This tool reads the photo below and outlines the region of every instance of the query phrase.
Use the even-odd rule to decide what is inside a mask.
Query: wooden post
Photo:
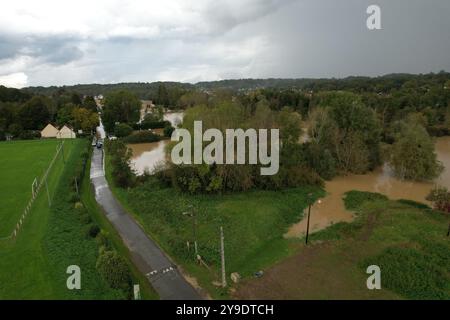
[[[308,242],[309,232],[310,218],[311,204],[309,204],[308,211],[307,225],[306,238],[305,243],[307,246]]]
[[[223,228],[221,225],[220,230],[220,236],[221,252],[221,256],[222,274],[222,287],[224,287],[224,289],[227,285],[226,276],[225,264],[224,245],[224,241]]]

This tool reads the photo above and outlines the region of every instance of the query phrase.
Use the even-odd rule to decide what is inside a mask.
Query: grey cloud
[[[83,53],[78,46],[81,40],[70,36],[66,37],[44,36],[28,36],[14,37],[10,35],[0,35],[0,59],[11,59],[18,56],[29,56],[37,59],[43,63],[58,64],[56,65],[63,64],[81,59],[83,57]]]
[[[395,72],[437,72],[443,69],[450,71],[450,18],[450,2],[446,0],[376,0],[347,0],[343,1],[327,0],[256,1],[247,6],[232,5],[225,1],[216,1],[214,5],[203,9],[199,16],[199,26],[209,26],[208,30],[177,29],[176,24],[168,21],[159,25],[161,31],[157,36],[146,39],[128,36],[99,39],[86,38],[82,39],[69,34],[56,37],[10,38],[0,35],[0,59],[28,51],[33,56],[45,67],[37,66],[31,70],[21,70],[29,75],[30,85],[72,84],[79,82],[91,83],[96,82],[105,83],[127,81],[154,81],[158,80],[191,81],[221,78],[272,77],[343,77],[351,75],[378,75]],[[365,26],[367,5],[378,3],[382,10],[382,31],[369,31]],[[52,77],[46,75],[51,71]]]

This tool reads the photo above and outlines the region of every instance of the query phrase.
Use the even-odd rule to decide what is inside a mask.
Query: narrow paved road
[[[199,294],[184,278],[173,264],[166,256],[154,241],[150,239],[136,222],[122,207],[113,195],[109,187],[105,177],[103,165],[103,151],[95,148],[94,149],[91,165],[90,178],[95,190],[95,197],[97,201],[103,209],[107,217],[116,229],[131,252],[133,261],[138,268],[148,279],[153,287],[159,295],[161,299],[176,300],[193,300],[201,299]]]

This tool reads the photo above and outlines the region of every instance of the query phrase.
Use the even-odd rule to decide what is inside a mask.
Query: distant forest
[[[376,77],[371,77],[353,76],[341,79],[333,78],[314,79],[310,78],[292,79],[278,79],[274,78],[266,79],[246,79],[226,80],[203,82],[199,82],[195,84],[176,82],[129,83],[107,84],[82,84],[70,86],[30,87],[23,89],[23,91],[34,94],[53,95],[57,94],[60,90],[73,91],[83,95],[89,95],[91,96],[101,94],[105,95],[112,91],[121,90],[127,90],[133,93],[141,99],[156,100],[158,91],[162,84],[166,87],[169,92],[179,97],[187,91],[195,89],[205,91],[221,89],[230,90],[234,92],[273,88],[276,89],[294,89],[307,92],[312,91],[329,91],[340,90],[351,91],[357,93],[367,92],[384,93],[390,93],[396,90],[400,90],[406,82],[413,82],[420,86],[431,86],[436,85],[442,87],[450,78],[450,72],[440,71],[442,72],[417,75],[409,74],[392,74]]]

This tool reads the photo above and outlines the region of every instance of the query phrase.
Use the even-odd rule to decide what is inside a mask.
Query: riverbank
[[[438,179],[432,182],[424,182],[406,181],[395,178],[392,173],[389,167],[386,165],[366,174],[358,175],[353,174],[345,176],[340,176],[325,182],[325,188],[327,195],[322,199],[320,204],[316,204],[312,207],[311,212],[310,230],[314,232],[321,230],[333,224],[340,222],[348,222],[352,221],[354,217],[353,213],[346,209],[342,200],[345,193],[351,190],[355,190],[381,193],[394,200],[405,199],[428,204],[426,197],[435,184],[444,186],[450,189],[450,137],[441,137],[436,139],[436,143],[435,147],[438,160],[443,163],[445,169]],[[286,234],[287,237],[302,237],[306,231],[306,220],[303,220],[293,225]]]

